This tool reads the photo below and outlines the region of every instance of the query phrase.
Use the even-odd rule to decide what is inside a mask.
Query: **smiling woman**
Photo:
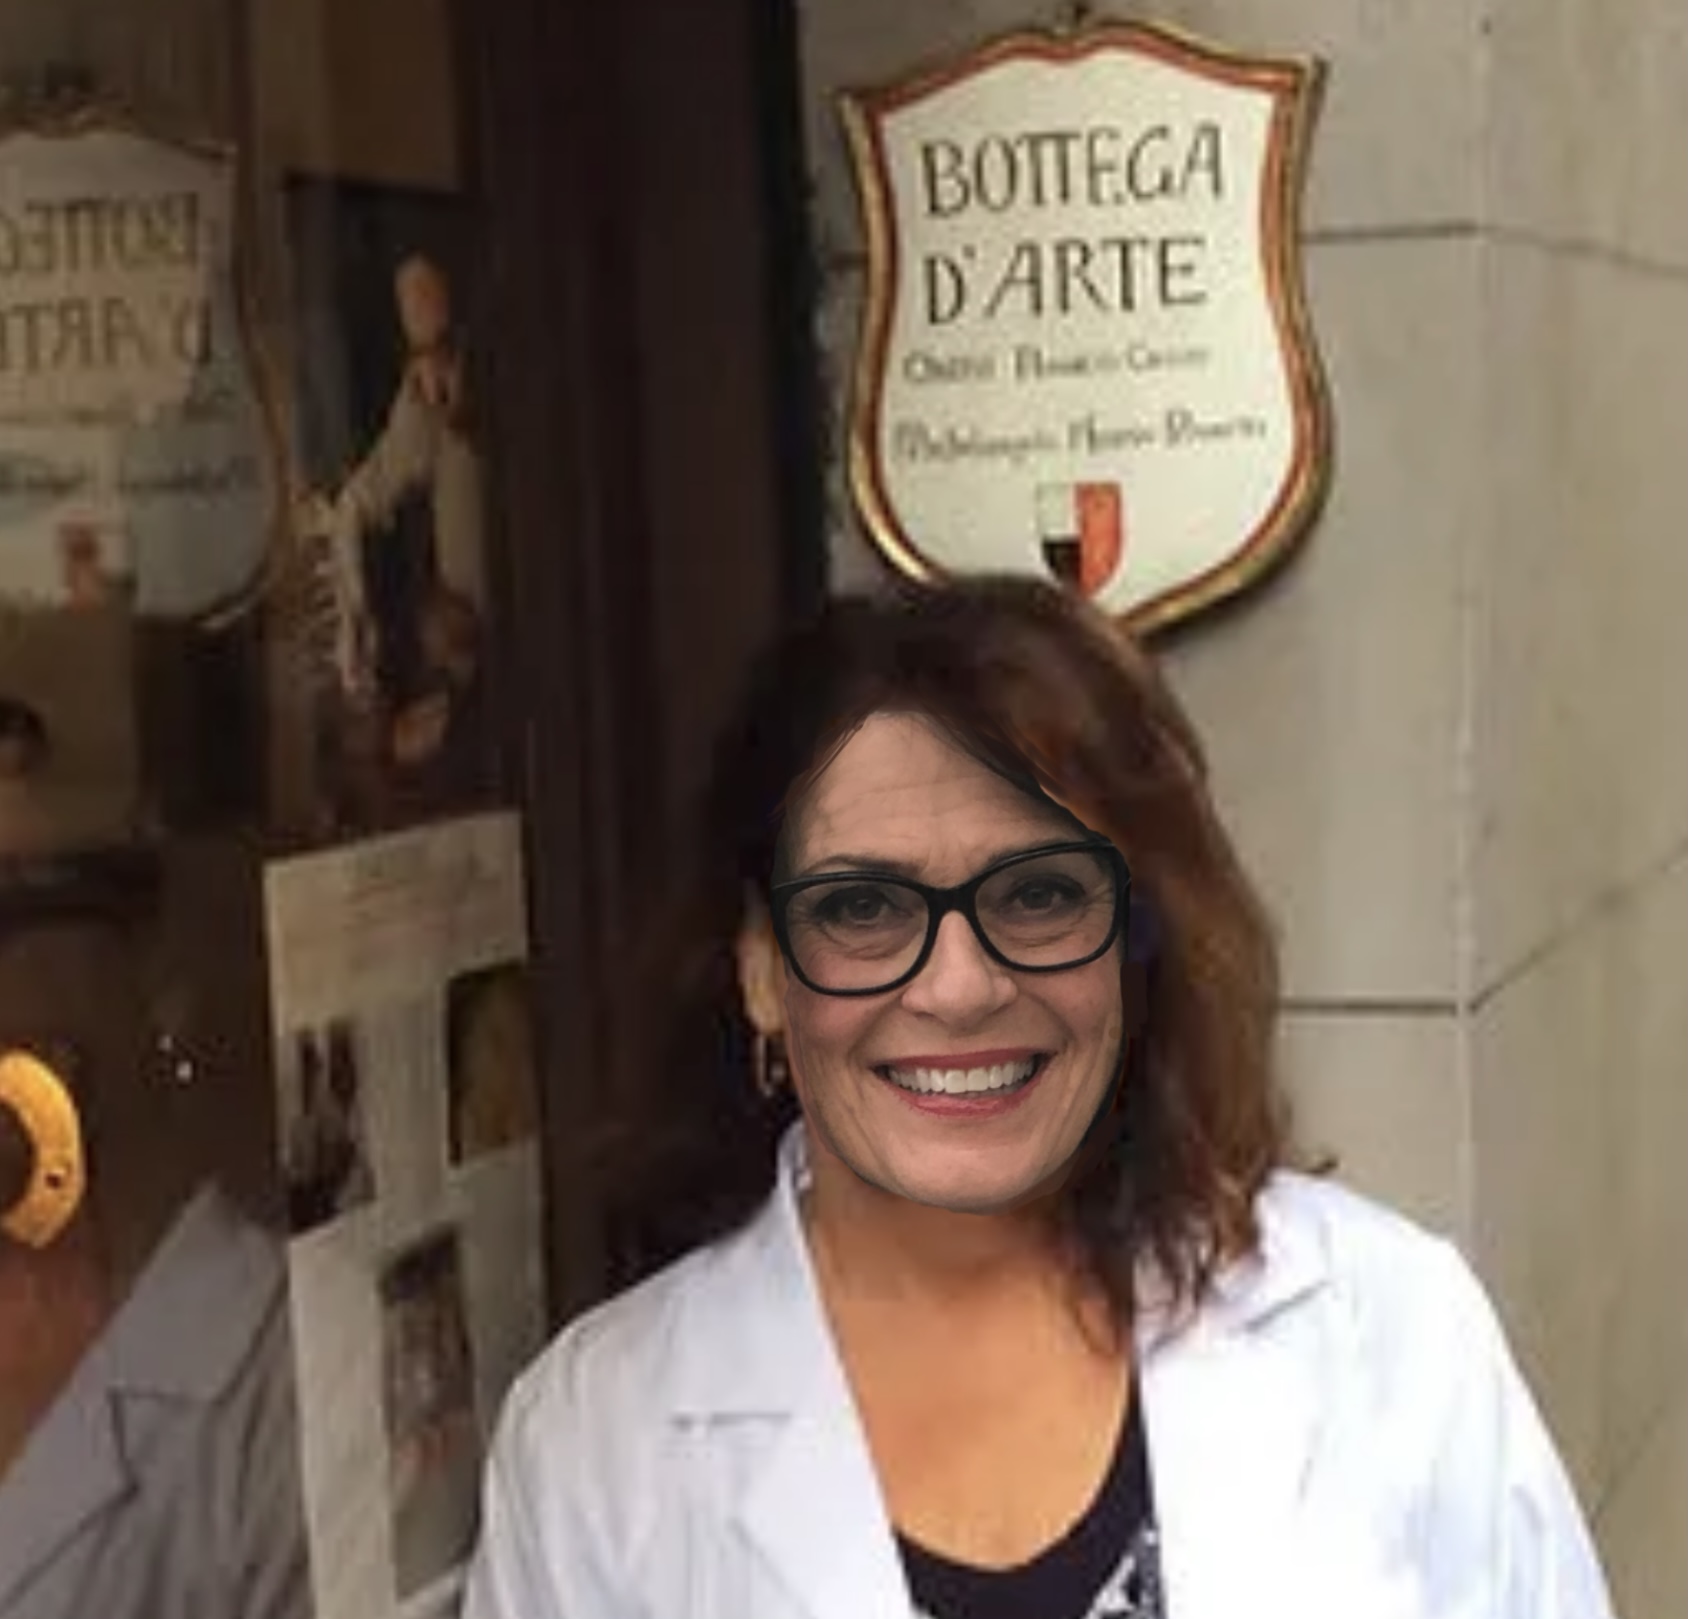
[[[1152,964],[1141,947],[1055,973],[1012,975],[1042,993],[1106,978],[1119,1016],[1135,1024],[1134,1083],[1096,1098],[1082,1129],[1097,1176],[1071,1175],[1058,1212],[1126,1319],[1136,1266],[1148,1254],[1178,1290],[1192,1297],[1216,1266],[1254,1241],[1254,1192],[1286,1154],[1287,1112],[1270,1072],[1277,961],[1269,922],[1206,793],[1202,745],[1149,660],[1065,593],[1003,579],[933,592],[907,587],[894,598],[836,602],[817,624],[772,649],[753,673],[735,725],[720,739],[693,880],[677,911],[650,926],[652,957],[628,981],[635,998],[664,983],[676,1015],[659,1028],[648,1015],[620,1019],[636,1042],[627,1068],[650,1084],[619,1119],[610,1188],[626,1201],[632,1264],[638,1269],[737,1224],[767,1194],[774,1140],[795,1113],[795,1095],[762,1109],[749,1090],[698,1084],[698,1060],[754,1042],[738,985],[747,916],[766,915],[789,932],[794,890],[776,901],[775,887],[848,858],[890,876],[959,883],[1008,854],[1076,838],[1101,851],[1142,936],[1154,916],[1162,945]],[[938,1038],[880,1040],[888,1055],[962,1050],[964,1042],[948,1031]],[[903,993],[921,999],[947,966],[943,952]],[[954,933],[958,918],[940,918],[931,945]],[[827,996],[810,992],[826,1028]],[[735,1102],[756,1122],[733,1122]],[[802,949],[792,960],[802,993]]]
[[[1602,1619],[1610,1610],[1574,1497],[1479,1286],[1455,1250],[1387,1211],[1296,1168],[1271,1057],[1278,974],[1272,930],[1212,805],[1199,739],[1147,657],[1076,597],[1028,580],[987,579],[836,603],[769,651],[717,756],[693,893],[663,926],[621,1012],[646,1088],[623,1096],[604,1186],[624,1248],[627,1277],[693,1251],[569,1326],[512,1393],[493,1452],[468,1619],[683,1613],[696,1619],[906,1618],[1241,1619],[1272,1591],[1299,1614],[1337,1619]]]

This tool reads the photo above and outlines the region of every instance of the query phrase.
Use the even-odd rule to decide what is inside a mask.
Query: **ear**
[[[762,1035],[772,1037],[783,1034],[785,1027],[785,994],[786,984],[784,963],[766,907],[754,889],[747,891],[744,917],[735,944],[740,994],[747,1017],[754,1028]]]

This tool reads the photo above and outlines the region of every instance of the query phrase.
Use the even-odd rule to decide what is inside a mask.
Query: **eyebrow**
[[[854,852],[839,852],[820,857],[794,874],[794,878],[824,875],[832,871],[864,871],[921,880],[924,863]],[[1000,849],[981,862],[977,869],[981,871],[1019,854],[1029,853],[1055,844],[1078,841],[1076,836],[1053,837]]]

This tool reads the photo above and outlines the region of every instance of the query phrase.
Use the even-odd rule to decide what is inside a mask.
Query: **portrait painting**
[[[458,195],[295,175],[286,184],[286,223],[292,261],[292,431],[297,491],[293,514],[295,561],[303,558],[309,588],[285,594],[286,633],[308,642],[310,796],[316,830],[330,836],[352,835],[462,811],[495,798],[496,753],[486,693],[491,618],[482,419],[477,407],[476,265],[472,207]]]

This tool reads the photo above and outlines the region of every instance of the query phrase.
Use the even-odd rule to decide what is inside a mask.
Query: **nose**
[[[963,1021],[1002,1006],[1018,992],[1012,973],[989,955],[964,915],[953,911],[941,920],[930,956],[903,992],[903,1004],[909,1009]]]

